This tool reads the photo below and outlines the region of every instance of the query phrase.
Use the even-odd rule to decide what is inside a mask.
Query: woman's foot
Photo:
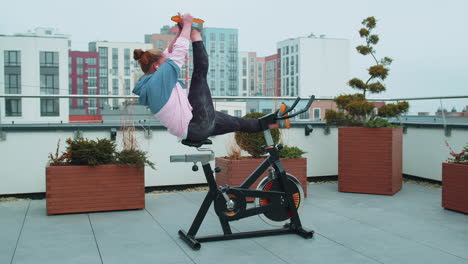
[[[202,41],[201,32],[196,29],[192,28],[192,30],[190,34],[191,41],[193,42],[198,41]]]

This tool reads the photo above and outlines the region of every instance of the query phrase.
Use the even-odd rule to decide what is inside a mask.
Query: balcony
[[[202,244],[201,252],[192,251],[178,238],[177,230],[188,228],[202,201],[206,191],[202,188],[174,191],[182,186],[204,186],[205,182],[202,172],[192,172],[190,164],[169,162],[168,155],[197,153],[182,145],[162,127],[146,109],[135,106],[134,115],[130,117],[122,106],[118,111],[104,110],[102,124],[77,124],[41,122],[20,124],[19,117],[0,119],[0,155],[1,165],[0,206],[0,263],[147,263],[156,259],[162,263],[220,263],[220,259],[227,263],[336,263],[468,263],[466,247],[468,240],[467,215],[441,208],[441,163],[447,159],[449,150],[443,144],[447,139],[452,147],[464,146],[467,140],[468,121],[465,117],[433,116],[407,116],[393,122],[404,125],[403,146],[403,173],[408,178],[417,177],[420,181],[406,180],[401,191],[393,196],[385,196],[337,192],[336,179],[337,171],[338,131],[337,127],[328,127],[311,113],[312,120],[294,120],[291,129],[283,130],[282,137],[285,144],[302,147],[307,153],[308,197],[301,213],[302,224],[316,231],[314,238],[307,240],[291,235],[208,243]],[[121,120],[134,120],[136,135],[142,148],[149,152],[151,160],[156,163],[157,170],[146,168],[146,210],[49,216],[45,215],[45,166],[48,154],[55,151],[58,139],[63,143],[66,138],[80,135],[90,138],[110,138],[113,129],[119,129]],[[219,111],[231,101],[247,101],[248,107],[260,111],[265,108],[276,109],[279,103],[289,98],[277,98],[268,102],[255,102],[259,98],[224,97],[215,99]],[[235,232],[262,229],[267,226],[256,217],[231,223]],[[200,231],[202,236],[221,232],[215,212],[211,209]],[[213,137],[212,148],[218,156],[226,156],[226,145],[234,139],[232,134]],[[95,98],[134,98],[122,96],[86,95]],[[308,135],[304,134],[306,125],[310,125],[315,129]],[[34,200],[16,200],[10,197],[30,198]],[[120,145],[120,131],[116,142]]]

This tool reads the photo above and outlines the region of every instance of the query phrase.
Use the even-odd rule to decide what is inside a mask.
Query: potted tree
[[[265,141],[263,132],[255,133],[251,133],[235,132],[235,141],[237,145],[231,146],[227,157],[216,157],[215,162],[216,166],[222,169],[216,175],[216,181],[218,185],[222,185],[227,184],[231,186],[238,186],[261,164],[264,159],[263,155],[266,154],[264,150]],[[285,168],[286,172],[295,176],[301,183],[303,187],[305,198],[307,195],[307,159],[302,157],[305,152],[296,147],[285,146],[280,151],[280,155],[281,161]],[[272,136],[275,144],[279,143],[280,135],[280,130],[276,128],[271,130]],[[262,113],[250,113],[244,116],[246,118],[259,118],[265,115]],[[260,180],[267,176],[267,171],[251,186],[254,188],[259,184]],[[252,156],[241,156],[241,150],[248,152]],[[247,201],[253,201],[253,198],[248,198]]]
[[[145,204],[144,164],[154,168],[154,164],[146,158],[146,153],[133,146],[125,148],[121,151],[116,151],[116,145],[113,141],[106,139],[91,140],[80,138],[74,140],[70,138],[66,141],[68,145],[64,153],[59,154],[59,141],[55,155],[50,154],[50,160],[46,168],[46,206],[48,215],[69,213],[137,209],[143,209]]]
[[[339,128],[338,173],[338,185],[339,191],[392,195],[401,189],[402,183],[402,128],[394,126],[383,118],[396,117],[408,111],[409,106],[407,102],[399,102],[395,104],[386,104],[377,109],[375,104],[366,101],[366,93],[381,93],[387,89],[383,83],[389,73],[389,67],[392,62],[391,58],[387,57],[377,60],[375,46],[379,41],[379,36],[372,32],[378,23],[374,17],[368,17],[361,22],[365,26],[359,30],[360,37],[364,39],[365,43],[356,47],[357,51],[363,55],[371,55],[375,64],[368,68],[369,76],[366,81],[356,78],[351,79],[348,83],[350,87],[361,91],[361,93],[341,95],[334,98],[339,111],[330,110],[326,111],[326,121],[328,125],[344,126]]]
[[[446,141],[446,144],[450,150],[450,154],[452,157],[442,164],[442,206],[447,209],[459,211],[464,213],[468,213],[468,145],[459,153],[454,152]]]

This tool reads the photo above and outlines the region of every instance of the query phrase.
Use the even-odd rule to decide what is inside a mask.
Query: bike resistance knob
[[[199,168],[198,167],[195,163],[192,167],[192,171],[195,171],[193,172],[198,171]]]

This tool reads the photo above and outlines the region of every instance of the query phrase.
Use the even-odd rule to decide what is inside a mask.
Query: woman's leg
[[[214,129],[215,125],[215,112],[211,95],[207,80],[208,67],[209,67],[208,57],[202,40],[192,42],[193,50],[193,63],[194,67],[189,92],[188,99],[193,109],[192,111],[193,117],[189,124],[187,139],[193,141],[200,141],[206,139]]]
[[[232,132],[238,132],[254,133],[264,131],[261,127],[259,119],[253,118],[242,118],[231,116],[227,114],[220,112],[216,111],[215,118],[215,127],[213,131],[210,136],[220,135]]]
[[[262,131],[259,119],[242,118],[234,117],[214,110],[213,101],[206,77],[208,72],[209,63],[207,53],[200,35],[198,31],[192,31],[193,61],[194,66],[188,99],[193,109],[192,111],[193,117],[189,124],[188,130],[187,139],[193,141],[201,141],[211,136],[224,134],[238,131],[252,133]]]

